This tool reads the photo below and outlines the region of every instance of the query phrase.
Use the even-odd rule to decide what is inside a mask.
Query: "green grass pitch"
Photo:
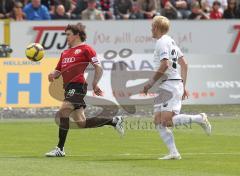
[[[240,122],[239,117],[226,117],[214,118],[210,118],[213,128],[213,132],[212,136],[206,136],[202,129],[196,125],[180,128],[174,130],[176,143],[182,155],[182,160],[176,161],[165,161],[157,160],[157,158],[166,154],[167,150],[160,139],[159,135],[154,129],[150,129],[150,118],[146,119],[132,119],[127,121],[126,137],[120,138],[116,131],[109,127],[81,130],[70,130],[65,149],[67,156],[63,158],[45,158],[43,153],[47,152],[55,146],[57,141],[57,127],[53,120],[4,120],[0,121],[0,176],[7,176],[75,176],[79,175],[86,176],[153,176],[235,176],[240,176]],[[148,126],[148,130],[144,129]]]

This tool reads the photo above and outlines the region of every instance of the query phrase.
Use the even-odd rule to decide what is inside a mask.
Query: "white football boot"
[[[123,136],[125,132],[124,129],[123,123],[124,121],[122,116],[117,116],[113,117],[113,122],[116,123],[116,126],[114,127],[118,132],[121,136]]]
[[[178,153],[171,153],[163,157],[157,158],[160,160],[181,160],[181,155]]]
[[[49,152],[45,154],[45,156],[50,157],[64,157],[65,155],[64,148],[62,152],[59,147],[56,147],[56,148]]]
[[[206,133],[208,135],[210,135],[212,130],[212,128],[210,122],[209,122],[206,114],[204,113],[200,113],[200,114],[202,117],[202,123],[200,123],[200,125]]]

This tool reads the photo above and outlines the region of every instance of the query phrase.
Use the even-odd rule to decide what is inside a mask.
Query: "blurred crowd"
[[[157,15],[162,15],[167,17],[170,19],[190,19],[194,20],[207,19],[240,19],[240,0],[0,0],[0,19],[10,19],[18,21],[25,20],[62,20],[71,19],[94,20],[105,20],[114,19],[118,20],[123,19],[150,19]]]

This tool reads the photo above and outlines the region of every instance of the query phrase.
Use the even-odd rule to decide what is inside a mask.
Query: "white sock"
[[[156,127],[157,131],[158,130],[161,137],[163,141],[166,145],[168,149],[170,152],[170,153],[174,154],[178,154],[178,151],[176,147],[174,137],[172,131],[167,127],[165,127],[160,124],[159,123]]]
[[[187,125],[192,123],[196,123],[198,124],[202,123],[202,115],[198,114],[199,115],[191,115],[181,114],[177,114],[179,115],[175,115],[172,119],[172,123],[173,121],[174,126],[183,125]]]

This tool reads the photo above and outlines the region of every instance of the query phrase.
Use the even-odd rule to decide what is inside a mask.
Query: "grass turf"
[[[57,175],[66,176],[80,175],[87,176],[141,176],[145,175],[184,176],[240,176],[240,171],[239,167],[240,159],[240,121],[238,117],[222,117],[220,118],[210,118],[213,128],[213,132],[212,136],[206,136],[200,127],[196,125],[175,129],[175,140],[183,159],[179,161],[165,161],[157,160],[157,158],[165,154],[167,150],[160,139],[159,134],[150,126],[150,119],[135,119],[127,120],[126,129],[126,135],[123,139],[119,137],[116,131],[109,127],[93,129],[75,130],[70,130],[65,149],[67,156],[64,158],[45,158],[43,153],[47,152],[55,146],[57,141],[57,127],[53,120],[4,120],[0,121],[0,176],[53,176]]]

